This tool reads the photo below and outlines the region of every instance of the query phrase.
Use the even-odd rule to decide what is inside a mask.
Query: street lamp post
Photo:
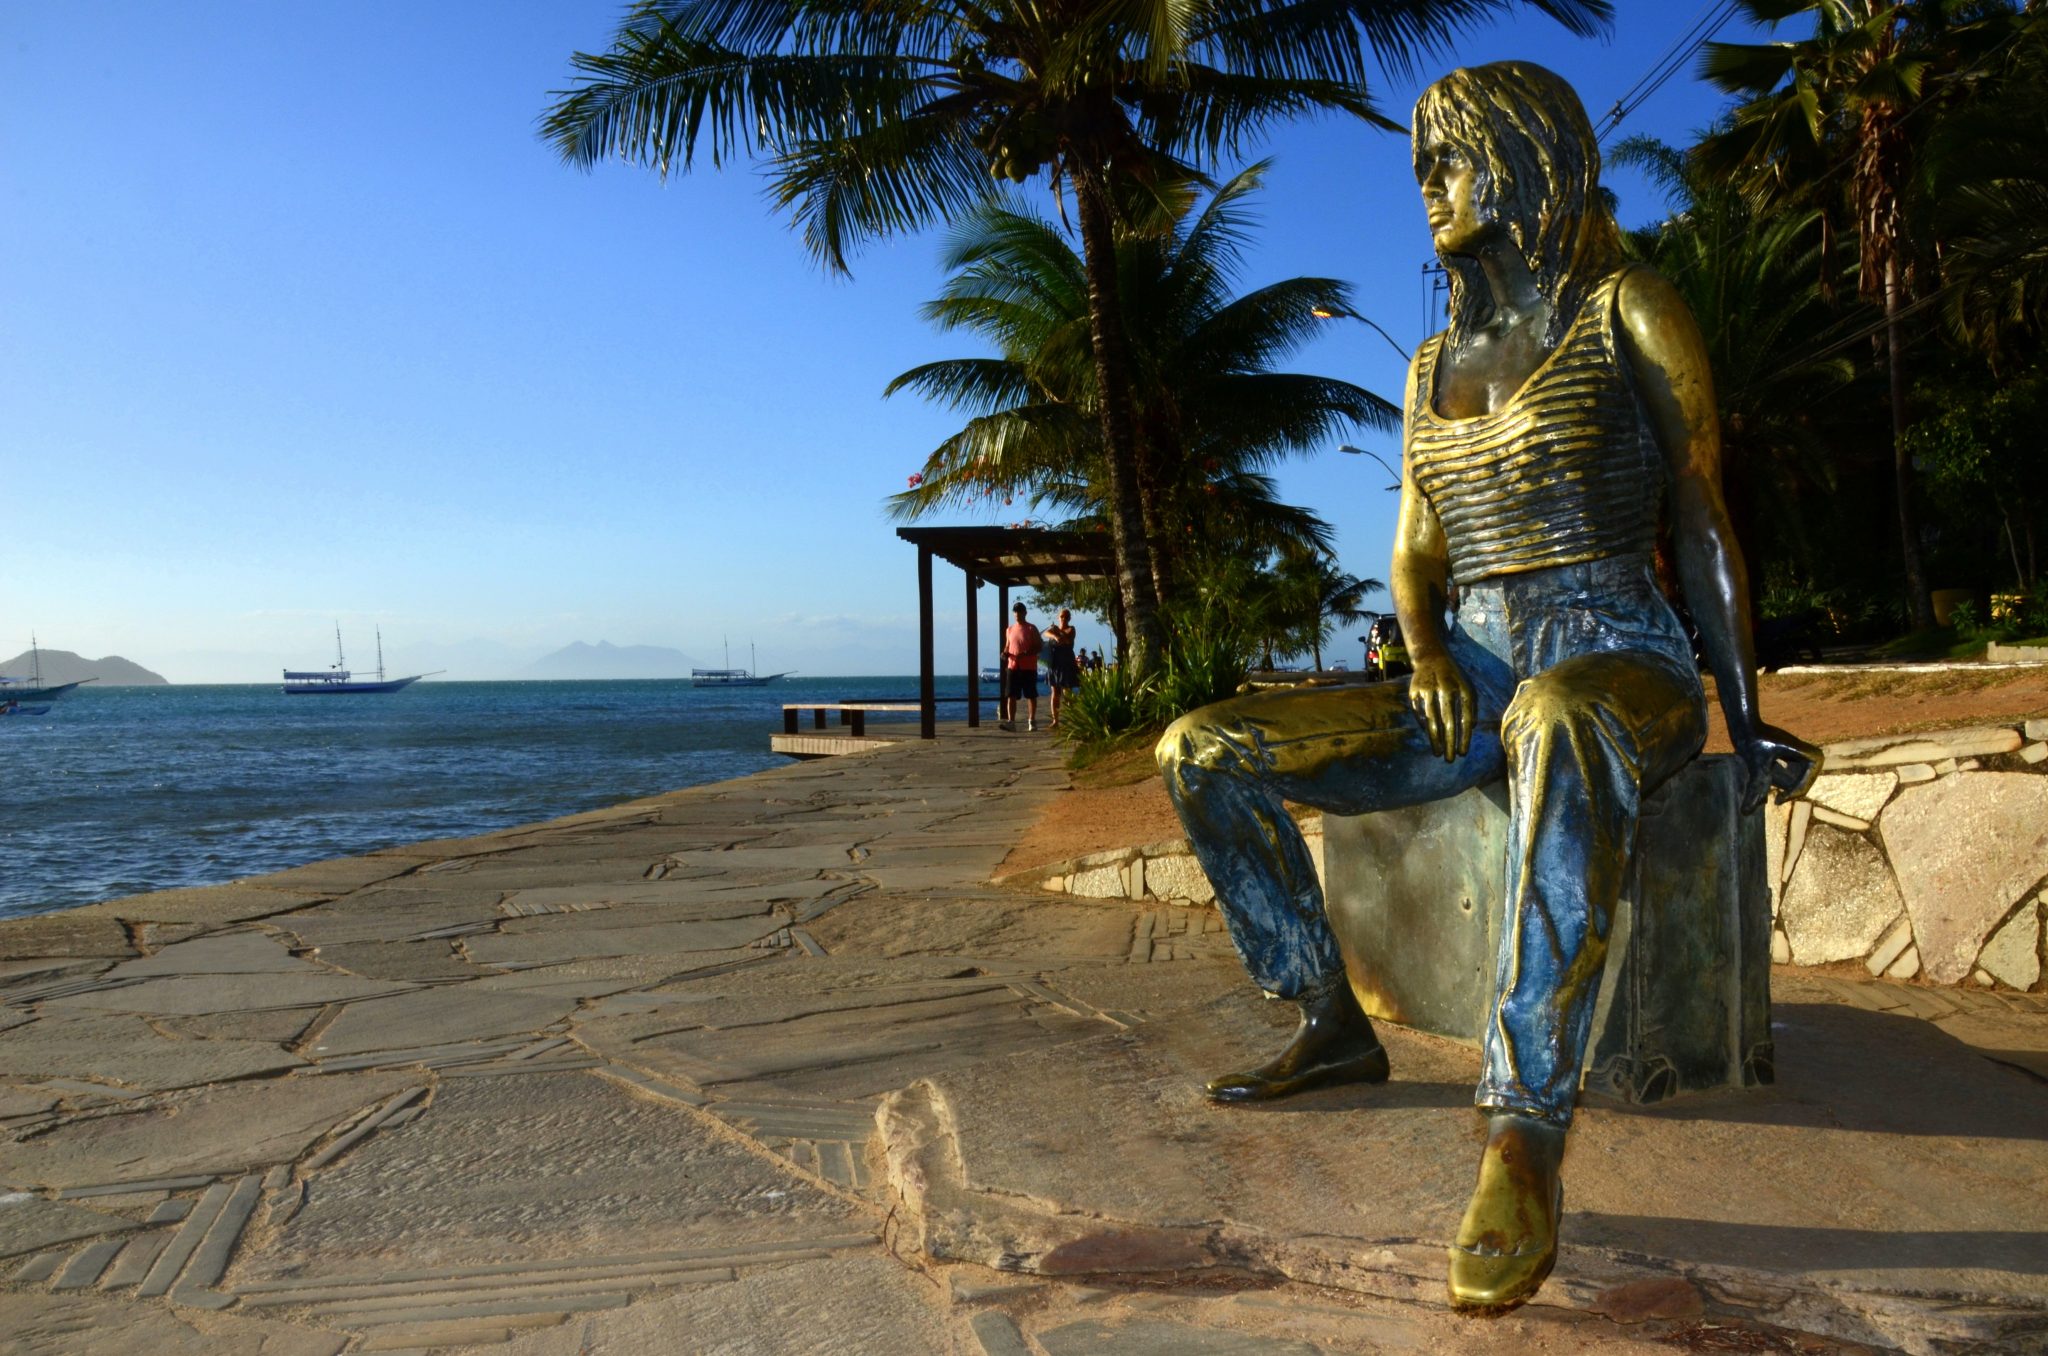
[[[1318,306],[1311,309],[1311,314],[1320,319],[1346,318],[1355,320],[1371,328],[1383,338],[1406,363],[1411,361],[1411,354],[1405,349],[1375,321],[1351,309]]]
[[[1393,477],[1394,483],[1385,488],[1390,492],[1399,492],[1401,473],[1380,454],[1354,445],[1343,444],[1336,449],[1341,453],[1370,457]]]

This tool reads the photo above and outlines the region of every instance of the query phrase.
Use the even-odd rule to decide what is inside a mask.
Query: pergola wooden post
[[[977,527],[898,528],[898,537],[917,545],[920,631],[920,735],[935,738],[937,705],[932,564],[935,555],[966,573],[966,606],[969,726],[979,726],[978,589],[984,581],[998,586],[997,653],[1001,652],[1000,636],[1008,621],[1011,589],[1113,577],[1115,559],[1106,534],[1027,528]]]
[[[966,574],[966,648],[968,709],[967,722],[970,728],[978,728],[980,724],[980,668],[978,656],[978,593],[982,581],[971,572]]]
[[[927,545],[919,544],[918,575],[920,622],[920,736],[925,739],[935,738],[936,728],[934,618],[932,566],[933,550]]]
[[[1010,716],[1008,688],[1008,669],[1005,642],[1010,613],[1009,587],[1006,583],[999,585],[999,602],[996,621],[995,652],[998,659],[998,709],[999,721],[1008,720]]]

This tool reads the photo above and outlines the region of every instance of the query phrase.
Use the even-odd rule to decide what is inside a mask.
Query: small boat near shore
[[[83,685],[97,680],[94,676],[67,683],[44,685],[41,674],[39,644],[32,634],[32,673],[28,678],[0,675],[0,703],[15,708],[5,714],[41,715],[47,712],[49,703]]]
[[[788,671],[760,676],[751,668],[744,669],[727,667],[718,669],[692,668],[691,685],[698,688],[725,687],[755,687],[767,685],[796,671]],[[726,647],[726,661],[730,663],[729,646]],[[753,646],[750,645],[750,663],[754,658]]]
[[[422,674],[393,679],[387,678],[381,648],[381,627],[377,633],[377,666],[375,679],[358,678],[347,668],[338,624],[336,630],[337,662],[327,670],[309,671],[283,670],[283,692],[287,695],[358,695],[396,692],[432,674]]]

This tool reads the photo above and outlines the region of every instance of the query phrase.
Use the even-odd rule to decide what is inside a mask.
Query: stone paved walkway
[[[343,1351],[484,1351],[510,1356],[654,1353],[960,1353],[967,1356],[1298,1356],[1319,1352],[2048,1351],[2048,1017],[2042,1001],[1781,973],[1779,1087],[1644,1110],[1590,1105],[1567,1167],[1567,1246],[1543,1302],[1491,1323],[1455,1318],[1440,1303],[1442,1256],[1476,1157],[1472,1051],[1396,1031],[1394,1083],[1314,1094],[1266,1111],[1208,1107],[1197,1079],[1273,1042],[1287,1015],[1250,992],[1211,914],[1025,893],[983,884],[1036,811],[1067,784],[1044,741],[986,732],[773,772],[473,839],[428,844],[0,925],[0,1351],[321,1356]]]

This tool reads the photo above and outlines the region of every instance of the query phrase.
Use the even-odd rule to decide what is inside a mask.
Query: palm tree
[[[1927,149],[1936,234],[1943,247],[1942,274],[1948,287],[1947,312],[1955,332],[1997,362],[2015,337],[2039,336],[2048,323],[2048,20],[2048,11],[2030,11],[2019,17],[2015,43],[2000,62],[1983,64],[1971,99],[1940,120]]]
[[[1629,235],[1630,253],[1654,265],[1684,298],[1702,333],[1715,377],[1725,478],[1754,578],[1789,548],[1810,557],[1811,498],[1837,489],[1837,463],[1829,422],[1814,413],[1836,408],[1832,400],[1857,377],[1840,341],[1866,316],[1858,308],[1839,318],[1824,296],[1819,274],[1821,212],[1809,207],[1761,210],[1724,177],[1709,172],[1684,151],[1648,137],[1636,137],[1614,148],[1613,162],[1639,169],[1664,191],[1671,215]]]
[[[1398,408],[1347,381],[1270,370],[1315,331],[1317,312],[1350,306],[1349,288],[1333,279],[1296,278],[1233,296],[1250,220],[1247,202],[1266,170],[1255,164],[1218,189],[1203,208],[1166,233],[1124,233],[1116,250],[1124,316],[1134,335],[1134,424],[1142,517],[1158,595],[1169,602],[1183,589],[1188,557],[1221,552],[1255,557],[1280,546],[1327,551],[1330,529],[1316,514],[1281,502],[1266,468],[1284,456],[1326,446],[1350,426],[1399,427]],[[923,309],[937,325],[989,339],[1000,356],[927,363],[896,378],[887,393],[911,389],[974,416],[930,455],[912,486],[889,501],[893,516],[911,519],[947,506],[1026,498],[1031,509],[1098,523],[1107,513],[1083,260],[1052,222],[993,202],[974,212],[953,235],[944,258],[950,275],[943,296]]]
[[[1932,628],[1934,620],[1912,500],[1913,472],[1902,438],[1907,421],[1902,314],[1916,279],[1906,200],[1914,169],[1910,117],[1945,91],[1945,80],[2002,40],[2011,6],[1976,0],[1740,0],[1752,23],[1775,24],[1797,15],[1812,17],[1815,30],[1803,40],[1766,44],[1710,44],[1701,71],[1723,89],[1749,99],[1736,113],[1732,126],[1702,144],[1709,164],[1740,163],[1753,183],[1780,197],[1809,195],[1824,214],[1835,210],[1826,190],[1836,169],[1847,171],[1847,196],[1859,242],[1859,286],[1863,294],[1882,303],[1893,437],[1894,491],[1909,606],[1916,628]]]
[[[1368,595],[1384,590],[1383,581],[1342,572],[1332,556],[1320,551],[1299,551],[1284,553],[1275,572],[1278,596],[1291,622],[1288,633],[1293,650],[1310,649],[1316,670],[1323,669],[1322,648],[1336,625],[1362,622],[1375,614],[1361,606]]]
[[[1137,672],[1149,669],[1160,634],[1141,520],[1131,407],[1132,347],[1116,302],[1115,216],[1137,191],[1170,201],[1199,169],[1237,151],[1278,119],[1332,111],[1391,128],[1366,89],[1374,65],[1406,66],[1480,20],[1532,8],[1585,35],[1610,14],[1609,0],[1128,0],[945,0],[637,0],[603,52],[576,54],[577,87],[559,94],[542,127],[567,160],[588,166],[613,155],[666,173],[690,169],[701,142],[714,162],[759,151],[770,159],[777,204],[792,211],[812,252],[839,270],[860,240],[961,217],[983,197],[990,175],[1019,183],[1042,176],[1074,195],[1085,260],[1110,524]]]

